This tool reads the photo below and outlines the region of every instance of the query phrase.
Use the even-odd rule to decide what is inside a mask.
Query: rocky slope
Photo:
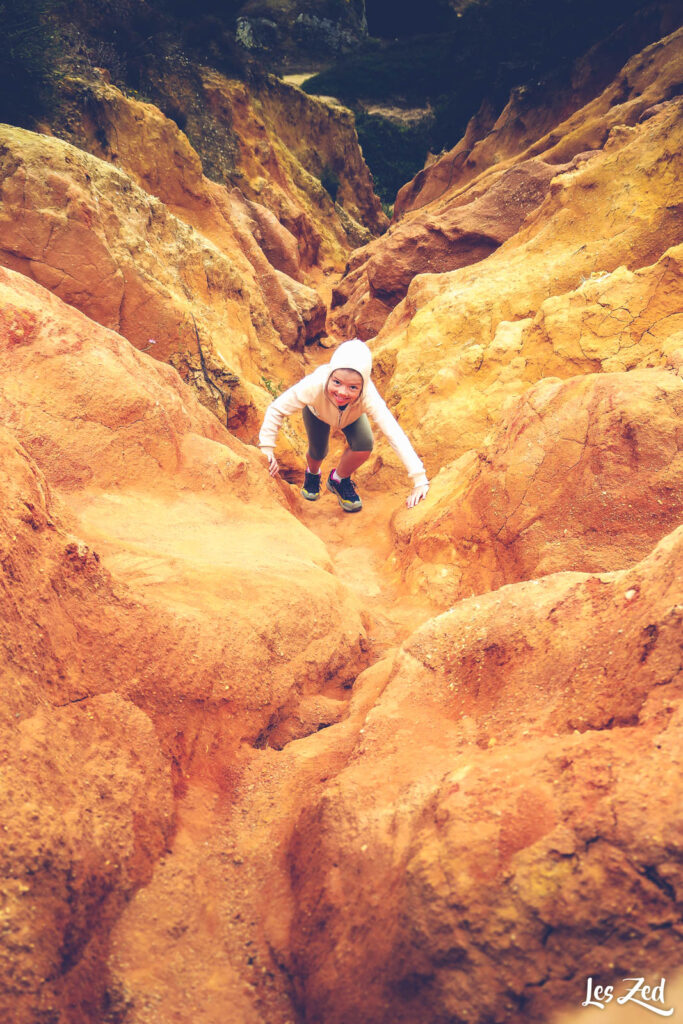
[[[547,315],[562,322],[564,306],[589,301],[592,292],[579,290],[590,281],[612,288],[612,276],[653,268],[666,250],[680,240],[680,197],[676,167],[681,100],[671,100],[638,127],[613,130],[605,146],[554,178],[549,196],[518,233],[481,264],[447,274],[418,276],[378,337],[377,350],[388,380],[387,393],[432,469],[482,443],[501,415],[503,394],[518,396],[538,377],[528,369],[523,350],[514,351],[527,325]],[[664,357],[660,347],[680,330],[678,296],[662,290],[659,301],[665,303],[656,326],[654,349],[649,351],[650,334],[632,353],[636,360],[649,349],[645,361]],[[572,353],[560,344],[564,354],[552,359],[552,375],[566,377],[576,373]],[[614,353],[624,312],[617,309],[601,326],[610,332],[609,352]],[[492,375],[497,384],[488,395],[489,372],[495,363]],[[622,175],[632,183],[630,189],[621,188]],[[490,412],[481,413],[491,399]]]
[[[665,976],[677,966],[681,927],[680,821],[671,812],[680,795],[681,661],[681,532],[680,528],[632,571],[595,576],[563,572],[465,601],[416,632],[389,669],[389,681],[367,717],[347,764],[299,819],[291,851],[297,906],[290,964],[308,1020],[334,1022],[491,1021],[545,1021],[561,1003],[580,1005],[588,976],[621,976],[629,963]]]
[[[433,485],[424,503],[405,509],[406,482],[383,442],[358,476],[366,504],[360,516],[346,516],[329,495],[313,505],[268,471],[251,444],[275,369],[287,382],[326,354],[306,345],[306,283],[325,267],[277,207],[296,193],[277,143],[244,160],[248,182],[277,167],[258,193],[209,180],[189,140],[168,117],[103,82],[73,77],[58,130],[73,141],[3,127],[0,151],[0,396],[3,502],[0,518],[0,768],[2,772],[0,1015],[19,1024],[259,1024],[544,1023],[581,1006],[589,976],[606,985],[635,974],[672,986],[683,933],[681,794],[683,387],[680,208],[681,102],[674,93],[679,40],[670,37],[637,59],[616,93],[579,112],[538,152],[516,151],[401,219],[381,246],[351,256],[351,266],[381,282],[391,312],[373,346],[379,386],[426,461]],[[409,254],[428,259],[431,236],[436,273],[411,275]],[[228,409],[186,386],[229,388]],[[282,444],[285,461],[302,446],[295,425]],[[208,366],[197,368],[195,322]],[[283,124],[288,151],[305,143]]]
[[[351,117],[272,80],[262,82],[260,99],[242,84],[207,71],[204,120],[211,119],[238,141],[226,186],[206,178],[200,158],[176,123],[151,104],[128,97],[101,76],[66,77],[50,129],[72,144],[9,127],[3,128],[0,161],[0,263],[28,275],[100,323],[118,331],[138,347],[172,363],[198,391],[203,402],[239,435],[254,442],[263,411],[280,382],[300,374],[301,359],[290,357],[325,332],[326,275],[342,265],[352,240],[380,229],[384,218],[359,150]],[[315,176],[302,163],[305,137],[318,140],[306,162],[322,177],[324,168],[338,167],[336,205]],[[221,138],[202,121],[204,133],[218,153]]]
[[[548,103],[539,110],[529,109],[524,97],[515,95],[492,127],[475,119],[462,142],[406,185],[397,198],[395,215],[399,220],[383,238],[354,253],[343,280],[333,295],[334,321],[344,336],[372,337],[380,331],[393,307],[405,296],[412,278],[422,274],[447,272],[479,262],[499,247],[544,200],[552,177],[578,165],[590,152],[595,171],[609,150],[657,106],[680,93],[683,76],[683,29],[635,55],[598,97],[564,118],[565,108]],[[609,188],[607,165],[604,185]],[[586,238],[595,237],[590,229]]]
[[[98,999],[82,976],[81,958],[102,956],[97,909],[102,902],[114,912],[136,886],[149,879],[151,864],[165,847],[172,821],[171,777],[180,793],[188,776],[224,777],[242,742],[254,744],[310,695],[322,694],[318,710],[326,724],[339,714],[338,686],[352,680],[363,660],[364,630],[356,603],[334,576],[324,546],[294,518],[257,454],[233,438],[193,397],[173,369],[138,353],[122,337],[95,324],[21,275],[2,270],[2,414],[6,503],[3,514],[3,769],[10,780],[30,770],[31,788],[8,785],[8,816],[32,823],[21,842],[6,830],[3,856],[15,862],[5,883],[10,906],[3,957],[6,973],[5,1018],[29,1022],[53,1005]],[[129,737],[113,761],[105,754],[118,737]],[[103,751],[90,750],[103,733],[109,737]],[[64,742],[51,743],[45,760],[46,737],[64,735]],[[308,729],[316,712],[315,703],[307,709]]]

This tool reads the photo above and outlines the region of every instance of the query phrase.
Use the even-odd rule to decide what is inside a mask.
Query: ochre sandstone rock
[[[435,476],[429,500],[412,513],[399,512],[394,520],[398,560],[414,586],[428,586],[431,596],[447,607],[462,598],[510,583],[564,570],[596,572],[624,568],[645,556],[683,517],[683,378],[665,370],[634,370],[628,373],[589,374],[562,381],[550,378],[540,381],[512,406],[487,447],[465,455]]]
[[[107,935],[124,899],[149,877],[170,829],[170,779],[181,794],[190,776],[224,788],[241,746],[258,745],[277,722],[284,742],[290,737],[329,723],[334,701],[322,699],[353,679],[361,667],[364,630],[356,601],[333,574],[325,547],[286,510],[293,499],[269,478],[262,457],[236,439],[200,404],[172,368],[136,351],[126,340],[90,320],[20,274],[0,270],[0,415],[16,438],[2,434],[3,509],[0,515],[0,647],[1,719],[9,790],[7,812],[26,833],[19,846],[6,830],[2,855],[19,859],[7,884],[13,920],[0,945],[0,962],[10,994],[4,1017],[30,1024],[48,1011],[80,1024],[101,1016]],[[52,736],[57,748],[46,756],[46,736]]]
[[[353,602],[330,572],[330,560],[322,544],[283,508],[290,501],[268,477],[263,457],[234,438],[195,401],[174,370],[135,351],[123,338],[99,327],[20,275],[2,270],[1,415],[67,507],[76,548],[83,541],[85,562],[105,577],[111,613],[94,621],[78,645],[94,659],[78,685],[80,694],[115,690],[149,710],[163,739],[164,749],[186,765],[199,750],[196,730],[210,729],[205,743],[231,746],[241,739],[255,740],[281,706],[292,707],[293,693],[317,693],[322,662],[328,679],[353,677],[362,627]],[[22,630],[47,632],[54,612],[47,608],[33,620],[27,609]],[[58,675],[69,654],[66,642],[53,669]],[[214,708],[210,717],[198,712],[199,706]]]
[[[586,159],[589,151],[597,162],[597,151],[627,139],[629,130],[661,103],[679,94],[683,80],[683,30],[649,47],[628,62],[616,79],[597,97],[527,146],[520,145],[520,118],[506,110],[484,141],[472,149],[468,135],[455,149],[418,175],[409,187],[411,198],[399,203],[402,219],[384,236],[353,257],[349,265],[350,279],[335,290],[333,325],[345,338],[357,333],[367,339],[378,333],[414,275],[439,272],[481,261],[520,226],[521,219],[538,205],[551,174],[560,174],[569,161]],[[592,251],[586,240],[593,236],[589,228],[583,233],[584,257]],[[464,228],[468,235],[452,234],[452,227]],[[657,252],[681,238],[668,235],[667,243]],[[506,215],[512,189],[512,217]],[[590,270],[613,269],[595,264]],[[522,292],[526,293],[526,283],[518,282]],[[493,231],[490,216],[493,211],[495,223]],[[620,188],[619,171],[615,185]]]
[[[440,435],[439,412],[447,413],[454,455],[487,443],[508,406],[534,383],[546,377],[566,378],[580,373],[611,372],[658,366],[679,370],[683,359],[683,317],[679,298],[683,284],[683,247],[677,246],[667,251],[655,264],[633,272],[622,266],[611,273],[597,273],[584,279],[576,290],[551,296],[544,300],[533,317],[498,322],[490,340],[484,336],[454,347],[448,360],[441,357],[418,404],[424,403],[423,416],[429,416],[432,400],[436,401],[437,418],[433,422],[433,430],[442,444],[435,448],[435,468],[444,465],[443,445],[447,436]],[[380,446],[383,461],[394,466],[396,458]],[[377,367],[388,369],[393,365],[380,353]],[[424,442],[430,447],[430,436]]]
[[[124,172],[57,139],[5,127],[1,129],[0,186],[3,204],[0,216],[0,258],[4,265],[27,275],[98,322],[121,333],[138,348],[152,351],[157,359],[193,365],[206,390],[205,403],[244,435],[253,438],[269,396],[259,384],[262,375],[294,374],[296,365],[276,333],[249,263],[235,245],[228,255],[175,216],[160,202],[141,190]]]
[[[71,97],[51,129],[84,148],[3,128],[1,166],[0,270],[0,758],[2,769],[0,1019],[24,1024],[226,1024],[548,1024],[584,1000],[588,975],[611,984],[636,972],[656,981],[680,964],[683,837],[680,818],[681,662],[683,323],[681,316],[680,176],[681,124],[674,39],[639,57],[591,108],[572,114],[581,91],[525,114],[518,96],[485,142],[486,111],[467,134],[475,168],[451,164],[461,183],[395,224],[389,239],[353,253],[334,297],[337,324],[380,336],[373,345],[378,385],[428,465],[432,486],[425,502],[406,510],[407,480],[383,440],[359,474],[365,509],[347,517],[329,495],[312,505],[267,473],[263,457],[234,436],[254,437],[264,404],[324,354],[303,348],[324,326],[321,296],[373,217],[361,197],[368,182],[349,119],[269,80],[246,87],[198,69],[170,74],[171,61],[150,69],[152,89],[202,152],[166,116],[90,76],[64,83]],[[498,246],[475,266],[413,277],[432,236],[434,269]],[[171,367],[93,319],[156,339]],[[230,423],[231,434],[198,400],[179,373]],[[282,435],[301,454],[294,417]],[[416,201],[450,172],[445,160]],[[207,348],[198,353],[192,314]],[[554,133],[558,110],[573,116]]]
[[[386,226],[387,220],[372,187],[372,180],[359,147],[351,112],[345,108],[327,104],[271,76],[266,76],[261,85],[251,93],[241,84],[207,71],[202,80],[209,108],[220,118],[227,116],[240,141],[238,184],[245,194],[271,209],[282,223],[299,239],[304,263],[338,259],[339,246],[346,246],[346,232],[334,208],[334,199],[352,220],[374,233],[380,233]],[[334,197],[320,184],[328,174],[338,183]]]
[[[363,254],[367,261],[361,273],[356,271],[348,298],[352,313],[345,309],[335,322],[344,328],[346,334],[354,333],[366,339],[377,333],[388,313],[404,296],[412,279],[419,273],[441,273],[479,262],[487,257],[518,230],[527,215],[539,205],[547,193],[551,179],[562,169],[535,159],[513,166],[503,173],[486,189],[473,188],[471,192],[431,208],[422,216],[404,220],[378,241],[369,245],[364,253],[353,254],[355,264]],[[343,279],[335,294],[335,304],[345,294]],[[377,307],[381,303],[385,318],[377,322]],[[365,297],[366,289],[369,294],[366,310]],[[354,304],[360,304],[360,309],[354,312]]]
[[[59,525],[59,503],[37,465],[4,428],[0,433],[3,506],[0,512],[0,564],[3,570],[0,597],[0,748],[2,752],[2,821],[0,852],[4,922],[0,944],[0,1016],[17,1024],[31,1024],[40,1019],[58,1019],[58,1009],[81,1003],[84,1016],[74,1011],[70,1019],[81,1022],[94,1010],[99,989],[88,973],[102,956],[101,941],[134,889],[150,880],[154,863],[167,846],[173,815],[171,769],[148,715],[113,690],[129,683],[125,653],[117,648],[127,642],[126,619],[140,627],[140,615],[116,588],[91,547]],[[112,692],[96,696],[108,684]]]
[[[162,755],[150,718],[130,702],[113,693],[55,707],[45,703],[31,716],[2,731],[3,760],[2,815],[4,827],[0,836],[0,858],[4,924],[0,948],[0,1014],[14,1024],[34,1024],[38,1020],[70,1019],[75,1022],[98,1018],[100,988],[91,975],[99,970],[108,930],[136,888],[149,882],[155,862],[167,848],[172,828],[173,805],[170,764]]]
[[[260,305],[257,332],[268,342],[268,332],[261,326],[269,321],[289,348],[301,347],[324,328],[325,307],[314,291],[305,286],[297,241],[267,208],[245,199],[237,189],[227,189],[203,176],[200,159],[174,121],[164,116],[156,106],[133,99],[100,78],[65,78],[60,87],[61,102],[53,118],[53,130],[66,140],[125,170],[146,192],[160,199],[175,216],[192,226],[238,265],[252,302]],[[278,271],[295,279],[292,283],[279,277]]]
[[[236,186],[245,197],[269,209],[297,240],[303,268],[342,269],[350,247],[346,224],[352,225],[352,234],[364,228],[377,235],[388,223],[372,187],[372,180],[361,153],[351,112],[344,108],[327,104],[267,74],[248,86],[205,67],[184,75],[156,67],[147,69],[149,92],[162,109],[172,109],[182,122],[187,135],[198,152],[207,176],[222,184]],[[334,198],[344,211],[343,217],[335,210]],[[328,181],[334,193],[328,192],[320,181]]]
[[[576,1008],[584,997],[588,975],[611,981],[637,972],[669,976],[679,959],[682,830],[676,808],[680,791],[682,709],[680,647],[683,610],[680,603],[683,529],[665,538],[650,556],[629,571],[602,575],[557,574],[474,598],[426,624],[406,643],[392,665],[389,682],[366,719],[347,765],[309,804],[297,826],[291,852],[296,904],[290,969],[308,1020],[330,1024],[423,1024],[454,1019],[493,1024],[545,1021],[563,1005]]]
[[[491,369],[501,353],[518,348],[523,331],[531,325],[519,322],[535,318],[548,298],[579,290],[576,298],[555,298],[549,307],[585,301],[580,286],[590,278],[596,283],[621,266],[631,273],[654,264],[669,247],[680,242],[680,192],[677,182],[682,136],[681,99],[669,102],[659,113],[636,127],[613,133],[605,148],[554,179],[549,196],[514,236],[483,262],[445,275],[420,275],[410,284],[407,296],[392,313],[374,346],[378,373],[388,378],[384,394],[431,471],[473,447],[479,447],[500,413],[480,415],[487,387],[499,372]],[[669,347],[665,337],[681,329],[674,317],[681,309],[675,289],[656,291],[663,324],[638,346],[644,358],[657,361]],[[506,386],[519,393],[518,376],[531,383],[526,360],[504,356]],[[572,375],[579,343],[575,341],[561,372],[561,353],[557,349],[548,368],[539,367],[539,374]],[[615,312],[605,325],[618,337],[620,313]],[[475,407],[475,423],[468,423],[469,394]],[[605,341],[605,356],[616,354],[614,340]],[[489,408],[500,409],[500,384]],[[678,275],[678,269],[665,261],[661,271]],[[559,339],[566,346],[566,333],[560,316]],[[477,378],[478,367],[485,366],[481,384]],[[553,338],[552,316],[547,328]]]

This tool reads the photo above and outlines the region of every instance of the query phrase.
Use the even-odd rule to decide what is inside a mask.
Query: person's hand
[[[408,508],[411,508],[418,504],[419,501],[426,497],[429,489],[429,484],[414,487],[406,500],[406,504]]]
[[[279,472],[279,465],[276,459],[272,450],[264,450],[264,454],[268,460],[269,472],[272,477],[278,476]]]

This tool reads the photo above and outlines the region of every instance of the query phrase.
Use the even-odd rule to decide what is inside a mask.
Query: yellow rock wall
[[[576,291],[592,279],[597,287],[616,271],[619,282],[627,272],[634,273],[656,263],[663,252],[680,241],[680,190],[681,100],[672,100],[638,126],[613,129],[603,149],[593,151],[553,180],[549,196],[514,236],[482,263],[443,275],[422,275],[412,281],[405,300],[394,311],[374,344],[378,362],[385,375],[387,397],[432,470],[484,441],[490,425],[498,421],[502,409],[501,376],[512,394],[524,389],[519,378],[531,384],[526,358],[511,358],[524,333],[527,321],[552,314],[552,308],[570,304],[592,293]],[[677,290],[658,292],[662,320],[656,344],[646,335],[640,349],[658,360],[669,345],[663,336],[678,332]],[[576,373],[575,354],[561,341],[547,369],[556,376]],[[606,342],[603,359],[615,355],[614,340]],[[499,377],[500,359],[510,364]],[[546,373],[541,356],[535,372]]]

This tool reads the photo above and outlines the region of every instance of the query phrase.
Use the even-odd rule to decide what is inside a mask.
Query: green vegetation
[[[285,384],[282,380],[275,382],[270,378],[263,375],[261,377],[261,382],[263,386],[274,399],[284,392],[285,388]]]
[[[117,85],[148,95],[150,73],[163,61],[185,69],[197,63],[207,64],[232,77],[245,78],[248,58],[234,40],[235,18],[242,0],[52,0],[61,21],[68,29],[68,44],[72,50],[72,60],[106,68]]]
[[[0,30],[3,40],[3,56],[0,62],[0,121],[28,128],[48,110],[57,77],[56,65],[58,47],[56,30],[51,15],[54,6],[51,0],[25,0],[19,5],[11,0],[1,0],[0,5]]]
[[[338,175],[334,168],[330,167],[329,165],[325,165],[322,171],[320,180],[322,185],[328,193],[333,202],[335,202],[340,184],[340,180]]]
[[[545,77],[567,73],[572,61],[611,32],[635,12],[648,6],[647,0],[557,0],[552,5],[545,0],[475,0],[456,11],[435,0],[432,14],[446,20],[446,31],[391,41],[372,40],[363,52],[353,55],[306,81],[303,88],[311,94],[335,95],[356,110],[359,138],[381,198],[387,201],[394,198],[396,182],[405,183],[423,164],[427,151],[437,152],[452,147],[462,135],[468,121],[485,99],[501,108],[513,86],[524,85],[532,92],[542,88]],[[382,127],[378,118],[361,113],[369,103],[433,108],[433,118],[411,127]]]
[[[361,108],[356,115],[356,128],[366,162],[372,171],[375,191],[385,207],[392,205],[400,187],[411,179],[424,164],[426,154],[432,144],[433,119],[429,117],[414,124],[397,124],[384,117],[367,114]]]

